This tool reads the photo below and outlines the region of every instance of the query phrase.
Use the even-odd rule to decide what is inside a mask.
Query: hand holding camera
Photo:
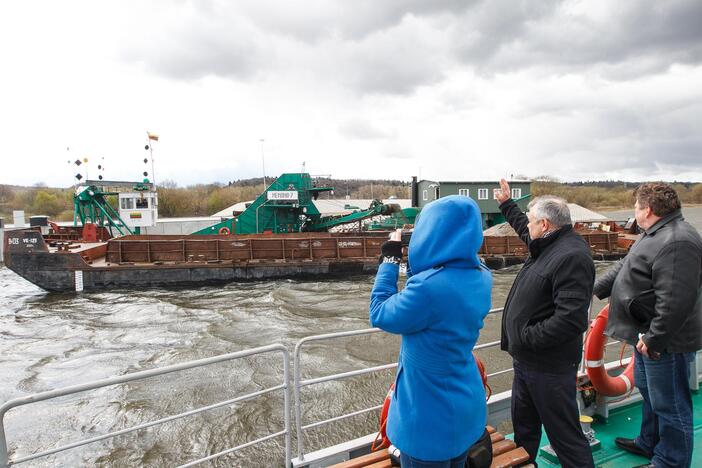
[[[381,245],[381,255],[378,263],[391,263],[400,264],[402,260],[402,229],[397,229],[391,233],[388,240]]]

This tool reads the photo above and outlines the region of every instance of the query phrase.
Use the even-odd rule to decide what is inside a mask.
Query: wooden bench
[[[491,438],[493,454],[493,460],[491,468],[507,468],[520,465],[528,461],[529,457],[525,449],[521,447],[517,447],[513,441],[505,438],[502,434],[498,432],[491,426],[486,427]],[[392,464],[386,449],[381,450],[334,465],[330,468],[390,468]],[[535,468],[530,464],[522,468]]]

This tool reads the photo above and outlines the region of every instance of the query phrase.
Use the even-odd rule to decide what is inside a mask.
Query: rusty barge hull
[[[89,245],[56,243],[48,244],[37,229],[8,232],[5,241],[5,266],[46,291],[102,290],[116,288],[174,287],[281,278],[329,278],[372,273],[377,270],[377,260],[382,242],[387,239],[387,233],[352,234],[344,233],[277,234],[262,236],[127,236]]]
[[[387,239],[387,232],[341,233],[311,233],[221,236],[217,235],[169,235],[125,236],[91,244],[80,243],[72,238],[44,238],[39,230],[9,231],[5,237],[4,261],[7,267],[34,284],[48,291],[101,290],[115,288],[179,287],[231,282],[286,278],[334,278],[375,273],[376,269],[381,244]],[[523,263],[527,256],[526,245],[517,237],[487,237],[479,253],[488,267],[495,270]],[[595,260],[614,260],[624,257],[626,250],[617,245],[617,233],[581,233],[591,248]]]

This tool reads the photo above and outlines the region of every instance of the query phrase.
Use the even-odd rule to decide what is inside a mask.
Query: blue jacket
[[[412,274],[402,291],[398,292],[398,265],[386,262],[380,265],[371,295],[370,312],[371,325],[402,336],[396,381],[387,423],[387,436],[406,455],[428,461],[448,460],[463,453],[482,435],[486,422],[485,392],[472,351],[491,305],[492,274],[479,260],[477,254],[483,239],[480,212],[476,202],[464,196],[449,196],[428,204],[421,212],[409,244],[409,268]]]

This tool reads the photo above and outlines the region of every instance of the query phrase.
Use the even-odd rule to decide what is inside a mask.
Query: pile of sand
[[[517,236],[516,231],[507,223],[502,223],[491,227],[483,231],[484,236],[498,237]]]

